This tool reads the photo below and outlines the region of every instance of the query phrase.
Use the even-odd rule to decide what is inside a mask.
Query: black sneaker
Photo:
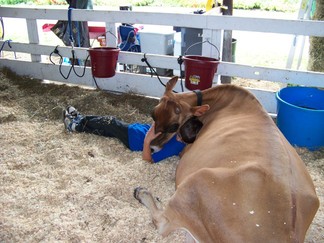
[[[70,106],[67,107],[67,108],[63,110],[62,118],[65,128],[66,131],[69,132],[73,132],[75,131],[75,127],[80,123],[83,117],[74,107]]]
[[[73,118],[68,114],[66,110],[63,110],[62,115],[62,120],[64,124],[65,128],[66,131],[68,132],[72,132],[72,131],[71,127]]]
[[[66,131],[69,132],[73,132],[72,127],[73,120],[80,114],[73,106],[68,106],[67,108],[63,110],[62,114],[62,118],[65,128]]]
[[[67,114],[69,114],[72,118],[76,118],[80,113],[72,106],[68,106],[66,109]]]

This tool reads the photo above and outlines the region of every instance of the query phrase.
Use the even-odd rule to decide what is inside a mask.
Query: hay
[[[161,205],[165,205],[174,192],[174,177],[178,158],[174,157],[153,165],[141,160],[141,153],[128,151],[118,140],[87,134],[65,134],[60,117],[62,108],[69,104],[73,105],[86,114],[109,114],[117,116],[126,121],[151,122],[150,111],[158,101],[130,95],[115,95],[93,90],[88,90],[64,85],[42,84],[40,81],[17,77],[4,70],[0,75],[0,238],[0,242],[173,242],[184,242],[183,232],[177,232],[164,239],[158,235],[152,223],[148,210],[133,198],[133,189],[138,186],[146,186],[161,200]],[[322,202],[324,197],[323,172],[323,151],[314,153],[304,150],[298,151],[307,162]],[[322,238],[324,215],[322,207],[310,230],[307,242],[321,242]]]
[[[312,71],[323,72],[324,72],[324,48],[323,50],[324,42],[324,38],[322,37],[311,37],[310,40],[310,46],[309,53],[310,57],[309,61],[309,65],[308,69]]]
[[[324,37],[310,37],[309,59],[309,62],[308,69],[312,71],[323,72],[324,72],[324,47],[323,49],[324,43]],[[313,18],[313,20],[324,20],[324,0],[319,0],[321,1],[316,1],[316,7],[315,12]]]

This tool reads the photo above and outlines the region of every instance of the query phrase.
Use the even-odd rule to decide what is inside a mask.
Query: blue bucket
[[[304,87],[288,87],[282,89],[276,93],[277,103],[277,125],[286,138],[294,146],[305,147],[311,150],[315,150],[318,149],[324,145],[324,91],[316,88]]]

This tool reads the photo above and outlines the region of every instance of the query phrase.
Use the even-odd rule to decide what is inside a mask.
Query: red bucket
[[[118,55],[120,50],[119,48],[109,47],[96,47],[94,48],[89,48],[88,52],[89,51],[91,63],[92,73],[94,77],[103,78],[109,78],[114,76],[115,74],[116,67],[118,58]]]
[[[213,79],[219,63],[219,60],[214,58],[200,56],[190,55],[189,56],[185,56],[183,57],[185,68],[185,87],[190,90],[203,90],[211,87],[212,85]]]

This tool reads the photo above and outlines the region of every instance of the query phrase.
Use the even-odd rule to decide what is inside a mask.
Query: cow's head
[[[199,116],[205,113],[209,109],[209,105],[196,106],[192,106],[185,101],[181,99],[181,95],[177,95],[173,93],[173,89],[179,77],[174,77],[167,82],[165,92],[158,105],[154,109],[152,113],[152,117],[155,122],[155,133],[162,133],[151,142],[151,147],[155,152],[162,148],[164,144],[168,142],[178,131],[182,124],[190,117],[195,116]]]

